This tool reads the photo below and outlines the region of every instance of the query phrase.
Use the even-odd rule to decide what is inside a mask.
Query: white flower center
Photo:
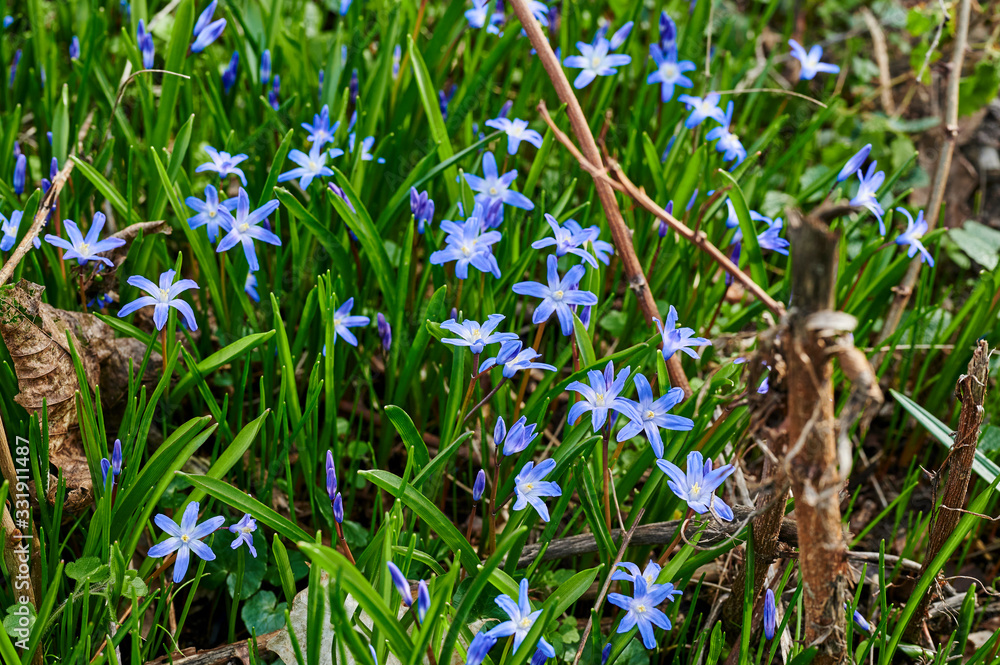
[[[700,483],[695,483],[691,486],[690,490],[690,494],[693,495],[697,495],[701,493]]]
[[[185,543],[189,542],[190,538],[190,536],[186,534],[183,535],[179,538]]]
[[[678,71],[676,65],[669,63],[663,65],[662,69],[662,73],[664,78],[669,81],[674,79],[677,77]]]
[[[564,295],[564,291],[562,290],[558,290],[554,292],[553,292],[552,296],[554,300],[560,301],[563,299]]]
[[[640,614],[644,614],[647,610],[646,606],[644,604],[640,604],[635,607],[635,611]]]
[[[214,218],[215,217],[217,213],[215,210],[212,210],[208,212],[208,214],[210,218]]]
[[[308,165],[308,166],[311,171],[315,171],[319,169],[318,168],[316,162],[312,160],[309,160]]]
[[[525,618],[521,619],[520,624],[523,628],[530,628],[533,622],[528,618]]]
[[[90,253],[90,249],[89,244],[85,243],[84,243],[80,245],[79,252],[82,255],[89,255]]]
[[[498,190],[496,186],[491,186],[489,189],[489,193],[491,196],[495,196],[498,194]]]
[[[645,414],[645,419],[650,420],[654,418],[655,416],[654,412],[651,410],[647,410]]]
[[[169,291],[164,289],[159,289],[159,299],[164,302],[165,302],[169,300]]]
[[[534,488],[533,483],[529,483],[525,485],[525,491],[530,491]]]
[[[335,317],[333,321],[335,327],[339,327],[342,323],[342,319],[340,318]]]
[[[596,56],[591,58],[591,68],[596,69],[601,65],[602,59]]]
[[[244,222],[239,226],[238,230],[242,233],[246,233],[249,229],[250,228],[248,223]]]
[[[597,394],[595,400],[596,404],[600,405],[604,405],[605,401],[605,395],[603,394]]]

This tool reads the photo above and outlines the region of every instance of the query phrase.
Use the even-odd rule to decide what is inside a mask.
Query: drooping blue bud
[[[333,512],[334,518],[337,524],[342,524],[344,518],[343,501],[341,493],[338,492],[333,501]]]
[[[408,582],[403,574],[400,570],[391,560],[387,565],[393,583],[402,598],[403,603],[408,607],[412,605],[413,601],[412,593]]]
[[[848,160],[842,168],[837,177],[837,183],[842,182],[859,170],[861,166],[867,158],[872,148],[872,144],[867,144]]]
[[[261,56],[260,69],[260,79],[262,84],[266,84],[270,81],[271,73],[271,55],[269,50],[264,50]]]
[[[423,580],[420,580],[418,584],[417,607],[418,617],[421,623],[423,623],[426,615],[430,608],[431,600],[427,583]]]
[[[773,639],[776,631],[776,613],[775,596],[773,590],[768,588],[765,593],[763,622],[765,637],[769,640]]]
[[[69,55],[71,60],[75,60],[79,59],[80,55],[80,43],[78,38],[75,34],[72,38],[71,43],[69,49]]]
[[[26,173],[26,157],[23,153],[18,155],[15,165],[13,176],[13,188],[15,193],[19,196],[24,193]]]
[[[235,83],[238,73],[239,53],[234,51],[230,60],[229,64],[222,74],[222,81],[225,93],[228,94]]]
[[[481,500],[485,488],[486,478],[485,470],[480,469],[476,477],[473,487],[472,497],[474,502],[477,503]]]
[[[336,471],[332,451],[328,450],[327,452],[325,469],[326,473],[326,487],[328,495],[331,501],[334,501],[337,493],[337,482]]]

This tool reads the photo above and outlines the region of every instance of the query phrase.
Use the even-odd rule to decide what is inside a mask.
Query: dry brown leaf
[[[44,287],[23,280],[16,285],[4,288],[0,294],[0,335],[11,355],[20,391],[14,399],[30,413],[40,415],[44,405],[48,408],[50,462],[61,470],[67,486],[66,508],[72,512],[84,508],[92,500],[92,482],[83,447],[75,403],[75,395],[79,385],[67,338],[68,333],[81,360],[88,386],[100,386],[102,403],[106,414],[125,396],[128,386],[129,361],[139,368],[146,349],[138,340],[127,338],[116,339],[112,328],[92,314],[60,310],[40,301]],[[162,360],[157,356],[150,361],[150,367],[157,367]],[[50,482],[49,501],[54,499],[55,484]]]

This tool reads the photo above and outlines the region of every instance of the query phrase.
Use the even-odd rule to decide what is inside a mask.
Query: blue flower
[[[608,76],[617,74],[617,68],[631,63],[631,57],[623,54],[610,54],[611,46],[609,41],[603,37],[595,40],[592,45],[581,41],[575,44],[582,55],[568,56],[563,61],[564,67],[581,69],[573,84],[576,89],[583,89],[598,76]]]
[[[341,493],[339,491],[335,497],[332,504],[332,509],[334,518],[337,524],[342,524],[344,519],[343,501]]]
[[[685,327],[676,329],[678,315],[675,309],[671,304],[664,324],[657,319],[653,319],[659,328],[663,345],[662,352],[665,362],[676,352],[680,351],[697,360],[698,355],[691,347],[711,345],[710,341],[704,338],[694,336],[693,329]]]
[[[392,340],[392,334],[391,327],[383,314],[380,311],[377,315],[377,331],[381,341],[384,352],[389,352]]]
[[[483,362],[479,369],[480,373],[484,372],[496,365],[503,365],[502,375],[506,378],[511,378],[519,371],[534,369],[556,371],[555,367],[549,364],[532,362],[542,355],[531,347],[522,350],[521,340],[505,341],[496,357],[490,358]]]
[[[411,211],[418,225],[417,229],[420,234],[425,233],[425,225],[432,223],[434,212],[434,202],[429,196],[428,191],[419,192],[413,187],[410,188],[410,197]]]
[[[489,127],[505,132],[508,137],[508,154],[512,155],[516,154],[522,141],[526,141],[537,148],[541,148],[543,140],[542,134],[534,130],[528,129],[528,121],[520,119],[516,119],[512,120],[505,117],[498,117],[498,118],[486,120],[484,124]]]
[[[208,46],[218,39],[226,26],[226,19],[223,18],[213,22],[212,18],[217,5],[217,0],[213,0],[200,15],[194,27],[193,35],[196,39],[190,48],[191,53],[200,53]]]
[[[573,321],[571,305],[593,306],[598,303],[597,295],[589,291],[573,290],[579,283],[585,272],[585,268],[581,265],[573,266],[563,278],[559,278],[556,256],[550,254],[547,258],[547,286],[537,282],[518,282],[511,288],[517,294],[541,298],[542,302],[534,310],[532,321],[536,325],[548,320],[554,312],[560,323],[562,334],[568,336],[573,333]]]
[[[394,81],[398,78],[402,55],[401,51],[401,47],[398,43],[394,48],[393,52],[393,56],[392,75]]]
[[[594,268],[598,267],[597,261],[593,256],[580,246],[591,240],[591,230],[585,230],[573,231],[569,224],[571,220],[567,220],[567,227],[562,227],[554,216],[546,213],[545,218],[553,232],[553,236],[540,239],[532,243],[532,248],[539,249],[555,245],[556,256],[560,257],[570,253],[582,258]]]
[[[573,234],[585,232],[589,235],[588,239],[591,243],[595,255],[598,260],[606,265],[610,265],[610,257],[615,254],[614,246],[607,241],[599,240],[600,230],[598,226],[594,225],[583,229],[579,223],[572,219],[567,219],[563,226]]]
[[[673,388],[658,399],[654,399],[650,384],[643,374],[637,373],[633,379],[637,390],[638,402],[631,402],[641,419],[633,420],[623,427],[619,435],[619,440],[629,439],[644,431],[658,459],[664,456],[664,446],[659,430],[688,431],[693,428],[693,421],[689,418],[668,414],[669,410],[681,402],[685,396],[682,388]]]
[[[517,603],[511,598],[505,594],[498,595],[495,600],[496,604],[508,615],[509,620],[499,624],[486,633],[490,637],[496,639],[514,635],[512,653],[516,652],[543,610],[532,611],[528,595],[529,583],[527,579],[522,579],[519,585],[519,598]],[[545,639],[540,637],[537,646],[551,657],[555,657],[555,652],[553,648]],[[554,460],[547,460],[552,462],[554,467]],[[527,468],[532,464],[528,463]]]
[[[660,14],[659,27],[660,34],[659,45],[663,52],[667,52],[671,50],[676,50],[677,28],[676,24],[665,9]]]
[[[459,346],[468,346],[472,354],[477,356],[482,353],[486,345],[506,342],[519,339],[515,333],[494,333],[496,328],[505,317],[501,314],[492,314],[481,325],[476,321],[468,319],[460,323],[453,319],[447,320],[441,324],[441,328],[457,334],[459,338],[442,339],[443,343]]]
[[[338,482],[337,484],[336,470],[332,451],[328,449],[326,455],[325,470],[326,490],[331,503],[335,498],[337,494]]]
[[[446,120],[448,116],[448,105],[457,90],[457,85],[452,85],[448,91],[442,90],[438,91],[439,108],[442,114],[442,118]]]
[[[10,67],[9,84],[9,88],[12,88],[15,80],[19,62],[20,62],[22,55],[22,49],[17,49],[13,55]]]
[[[856,172],[860,183],[858,190],[854,198],[850,200],[850,205],[867,208],[878,219],[880,235],[885,236],[886,230],[883,218],[884,211],[878,202],[876,195],[877,190],[882,184],[885,178],[884,172],[876,170],[878,161],[873,161],[864,175],[860,169]]]
[[[653,629],[654,625],[669,631],[672,627],[667,615],[655,607],[677,593],[671,584],[655,585],[649,587],[643,577],[637,577],[634,581],[633,597],[618,593],[610,593],[607,597],[609,602],[627,612],[621,620],[616,632],[625,633],[637,626],[644,645],[648,650],[657,647]]]
[[[361,144],[361,152],[360,159],[363,161],[372,161],[374,158],[370,151],[374,144],[374,136],[369,136],[364,139]],[[348,135],[348,142],[349,150],[353,155],[355,148],[356,134],[353,132]],[[384,163],[384,159],[380,158],[378,163]]]
[[[651,559],[647,564],[644,570],[640,571],[639,567],[635,564],[630,562],[623,562],[618,565],[619,568],[625,568],[625,570],[616,570],[612,573],[611,580],[634,582],[636,578],[643,578],[648,587],[654,585],[662,569],[661,566]]]
[[[353,0],[340,0],[339,7],[339,15],[344,17],[348,13],[351,6]],[[377,664],[377,658],[376,661]]]
[[[195,170],[196,173],[207,171],[213,171],[218,173],[221,179],[230,174],[236,174],[240,179],[245,187],[247,183],[245,174],[237,165],[244,160],[248,159],[248,155],[244,154],[231,155],[227,152],[219,152],[210,146],[206,146],[205,150],[212,162],[207,162],[198,166]]]
[[[478,503],[481,499],[485,489],[486,475],[484,470],[480,468],[473,485],[472,497],[474,503]]]
[[[277,178],[278,182],[284,182],[295,179],[299,179],[299,187],[305,191],[315,178],[333,176],[334,172],[326,166],[327,154],[323,149],[322,143],[314,142],[308,155],[297,149],[289,151],[288,158],[300,166],[284,173]]]
[[[80,55],[80,43],[78,38],[75,34],[72,38],[71,43],[69,49],[69,55],[71,60],[75,60],[79,59]]]
[[[236,549],[242,544],[246,544],[252,556],[257,558],[257,552],[253,544],[253,539],[252,534],[257,528],[256,520],[247,512],[237,523],[228,527],[229,531],[237,536],[232,543],[231,548]]]
[[[718,139],[716,146],[716,151],[723,152],[723,160],[727,162],[735,159],[737,165],[746,159],[747,153],[738,136],[730,131],[733,112],[733,102],[729,100],[723,122],[720,127],[715,127],[706,134],[705,139],[710,142]]]
[[[849,159],[842,168],[837,177],[837,182],[842,182],[858,171],[870,153],[872,146],[871,144],[867,144],[862,148]]]
[[[3,28],[5,29],[9,27],[13,24],[14,20],[12,16],[10,15],[5,15],[3,18]]]
[[[256,303],[260,303],[260,297],[257,290],[258,282],[254,272],[250,271],[247,275],[244,286],[246,294]]]
[[[249,266],[250,270],[256,272],[260,268],[256,254],[254,243],[254,239],[277,246],[282,244],[280,238],[274,233],[258,225],[280,206],[277,200],[269,201],[255,211],[250,212],[250,202],[246,192],[241,186],[238,196],[235,218],[226,236],[222,238],[217,247],[217,253],[226,252],[238,244],[242,244]]]
[[[619,412],[624,414],[631,420],[642,420],[632,401],[620,396],[631,373],[630,367],[623,368],[615,378],[613,361],[609,361],[603,373],[597,370],[589,370],[587,374],[591,385],[578,381],[571,382],[566,389],[580,394],[584,399],[573,404],[566,419],[569,424],[575,424],[584,413],[591,412],[593,432],[599,432],[608,419],[609,412]],[[619,442],[625,440],[620,431],[618,438]]]
[[[788,256],[789,241],[780,237],[783,223],[780,217],[772,222],[769,218],[763,218],[769,222],[769,228],[757,236],[758,243],[761,248],[770,250]]]
[[[160,275],[158,286],[144,277],[136,275],[128,278],[127,283],[144,291],[150,295],[142,296],[121,308],[118,315],[122,318],[146,306],[154,306],[153,320],[157,330],[162,330],[167,321],[170,307],[175,308],[184,318],[189,329],[193,331],[197,330],[197,325],[192,308],[188,303],[179,298],[180,293],[190,289],[199,289],[197,283],[189,279],[182,279],[174,283],[175,270],[171,269],[164,272]]]
[[[497,639],[489,634],[489,632],[481,632],[476,634],[469,646],[467,653],[466,665],[481,665],[489,651],[495,646]]]
[[[11,217],[9,221],[0,213],[0,230],[4,235],[0,241],[0,251],[10,251],[15,245],[23,212],[18,210],[11,212]],[[38,239],[36,236],[35,240],[37,243]]]
[[[663,51],[658,44],[651,44],[650,49],[650,55],[658,69],[647,77],[647,84],[661,83],[661,101],[665,103],[672,99],[675,87],[692,88],[694,83],[683,73],[697,69],[692,61],[677,61],[677,54],[676,49],[670,49]]]
[[[104,213],[97,212],[85,238],[81,233],[77,225],[71,220],[64,220],[64,225],[70,242],[51,234],[45,235],[45,240],[50,244],[66,250],[63,256],[65,260],[77,259],[78,265],[83,266],[89,261],[102,262],[113,269],[114,265],[111,260],[97,255],[125,245],[125,240],[113,237],[99,240],[99,235],[105,224],[106,219]]]
[[[445,248],[434,252],[430,255],[430,264],[439,265],[455,261],[455,276],[465,280],[468,276],[468,269],[470,264],[478,270],[491,273],[497,278],[501,277],[500,268],[489,247],[502,239],[501,233],[497,231],[483,231],[483,225],[481,221],[481,206],[477,203],[476,208],[468,219],[461,223],[452,222],[447,220],[442,221],[441,227],[447,234]]]
[[[274,76],[272,89],[268,94],[268,102],[273,109],[277,111],[280,107],[278,96],[280,91],[280,85],[281,83],[279,75],[275,74]]]
[[[358,343],[357,338],[349,329],[353,327],[366,326],[371,322],[369,317],[350,314],[354,304],[353,296],[343,303],[334,313],[333,321],[334,329],[334,344],[338,336],[342,337],[349,344],[356,347]]]
[[[210,184],[205,187],[205,201],[189,195],[185,200],[187,206],[195,210],[197,214],[187,219],[190,229],[196,229],[206,225],[209,242],[215,242],[220,230],[227,232],[231,229],[234,219],[226,205],[220,204],[217,188]]]
[[[902,246],[904,245],[908,246],[907,255],[912,259],[919,251],[923,261],[927,263],[933,268],[934,262],[933,258],[919,239],[928,231],[928,225],[924,218],[923,210],[918,211],[916,222],[907,210],[901,207],[895,208],[907,218],[907,228],[894,242],[898,245]]]
[[[480,29],[486,24],[491,3],[491,0],[473,0],[473,8],[465,11],[464,15],[468,22],[471,28]]]
[[[173,552],[177,552],[172,580],[176,584],[182,582],[187,571],[192,553],[206,561],[213,561],[216,556],[209,546],[200,541],[223,526],[225,518],[221,516],[215,516],[198,525],[199,502],[190,502],[184,511],[180,526],[165,514],[157,514],[154,518],[154,523],[171,537],[149,549],[148,556],[153,559],[164,557]]]
[[[606,665],[608,660],[610,656],[612,646],[610,642],[604,646],[602,650],[601,659],[601,665]]]
[[[634,21],[628,21],[611,36],[609,43],[611,50],[616,50],[622,45],[623,45],[634,26]],[[598,30],[597,36],[603,37],[609,28],[610,24],[606,24]]]
[[[853,612],[853,619],[857,626],[866,632],[870,633],[873,632],[873,628],[867,620],[856,608]],[[845,602],[845,609],[848,610],[850,609]]]
[[[222,74],[222,83],[224,88],[224,92],[228,94],[235,83],[238,71],[239,55],[238,51],[234,51],[227,67]]]
[[[736,468],[730,464],[723,465],[713,471],[712,459],[704,460],[701,452],[693,451],[688,454],[686,475],[679,467],[664,459],[658,459],[656,464],[668,478],[668,487],[694,511],[700,515],[710,511],[722,520],[730,522],[733,518],[732,509],[721,499],[714,495],[715,491]]]
[[[26,155],[22,153],[17,156],[13,174],[13,188],[16,195],[20,196],[24,191],[25,187],[27,160]]]
[[[305,130],[309,132],[308,140],[313,143],[322,146],[334,140],[334,136],[339,127],[339,121],[334,123],[331,128],[330,122],[329,109],[328,105],[324,105],[319,114],[314,114],[313,124],[303,123],[301,125]]]
[[[803,46],[799,44],[796,40],[790,39],[788,43],[792,50],[791,55],[801,63],[800,80],[812,80],[819,72],[835,74],[840,72],[840,67],[836,65],[820,62],[823,52],[823,48],[818,44],[813,46],[807,53]]]
[[[409,583],[399,568],[390,560],[387,565],[392,582],[402,598],[402,602],[408,607],[413,604],[413,598]]]
[[[688,106],[692,112],[684,124],[688,128],[693,128],[699,125],[705,120],[709,118],[713,119],[720,123],[725,123],[726,119],[725,112],[718,106],[721,96],[715,92],[707,94],[704,98],[690,95],[679,95],[678,100]]]
[[[526,210],[534,210],[534,204],[521,193],[508,189],[517,177],[517,169],[513,170],[499,176],[496,161],[492,152],[485,152],[483,158],[483,171],[485,178],[466,173],[463,174],[471,189],[477,193],[476,200],[484,204],[495,201],[501,201],[509,205]]]
[[[548,522],[550,518],[547,507],[542,498],[547,497],[556,497],[561,496],[561,490],[557,483],[543,480],[550,473],[556,468],[556,460],[549,458],[535,466],[534,462],[527,462],[515,478],[515,488],[516,500],[511,510],[516,511],[523,510],[530,504],[544,522]],[[515,650],[517,644],[515,639]]]
[[[142,65],[144,69],[150,69],[154,67],[155,49],[152,34],[144,31],[138,39],[138,45],[142,60]]]
[[[419,621],[423,623],[427,613],[430,608],[431,600],[427,583],[423,579],[418,582],[417,605],[417,609]]]
[[[261,58],[259,72],[261,85],[266,84],[270,81],[272,69],[271,68],[271,55],[269,49],[265,49],[261,54]]]
[[[777,615],[775,599],[775,595],[772,589],[768,588],[765,592],[764,608],[763,613],[763,624],[765,636],[767,640],[773,639],[776,631],[777,623]]]
[[[112,487],[114,486],[117,478],[121,473],[123,460],[122,448],[120,439],[116,439],[110,459],[106,458],[101,458],[102,478],[102,484],[106,486],[109,472],[112,474]]]

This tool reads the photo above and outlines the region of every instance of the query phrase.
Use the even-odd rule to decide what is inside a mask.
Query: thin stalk
[[[516,422],[520,414],[521,405],[525,395],[530,372],[526,371],[522,374],[522,379],[515,404],[515,409],[513,418]],[[540,342],[548,321],[543,321],[536,331],[535,338],[533,342],[532,347],[536,352],[539,351]]]
[[[507,381],[507,377],[504,377],[490,392],[467,413],[463,419],[463,423],[469,419],[469,417],[489,401]]]
[[[604,430],[602,445],[603,477],[603,487],[604,501],[605,519],[608,530],[611,530],[610,486],[609,440],[611,428],[611,419],[610,416]]]
[[[496,453],[495,472],[491,490],[490,505],[490,552],[495,551],[496,543],[496,528],[495,519],[497,511],[496,500],[497,489],[499,484],[500,469],[502,462],[502,455],[498,446]]]
[[[344,554],[352,564],[356,565],[356,562],[343,534],[342,524],[335,522],[338,539],[343,548],[343,552]]]
[[[165,375],[167,371],[168,360],[167,345],[167,325],[165,325],[161,330],[162,363],[163,373]]]

